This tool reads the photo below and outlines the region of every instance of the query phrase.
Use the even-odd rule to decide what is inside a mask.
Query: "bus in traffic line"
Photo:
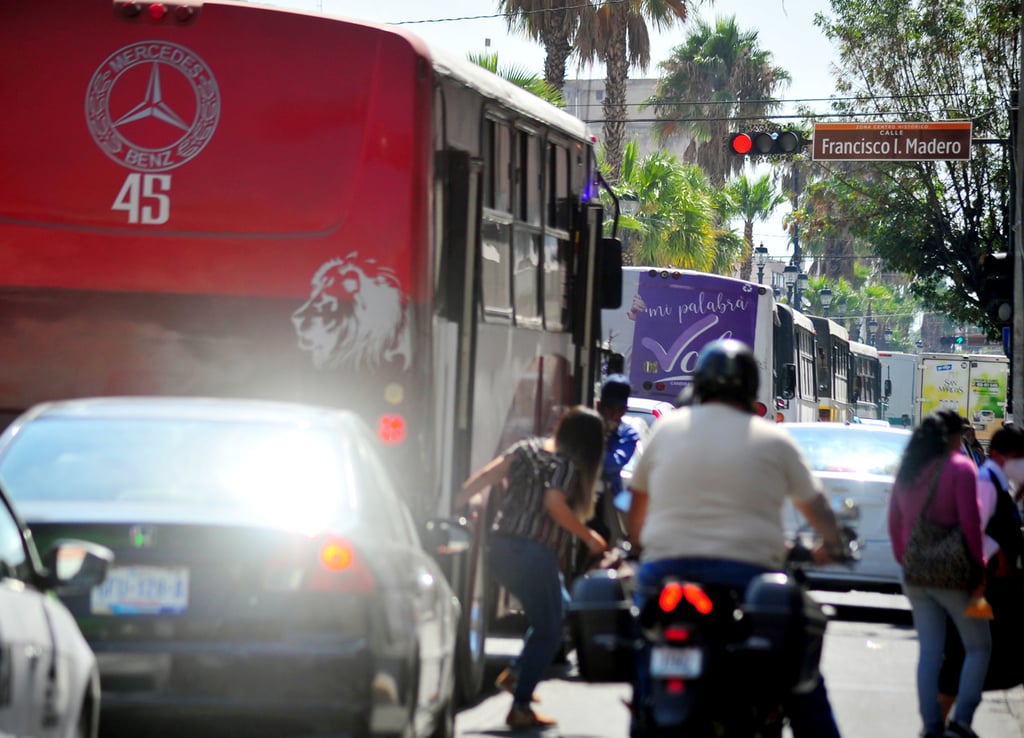
[[[850,357],[849,388],[849,400],[854,419],[888,420],[882,414],[883,388],[881,378],[881,366],[879,352],[875,346],[850,339],[849,345]]]
[[[843,326],[827,317],[817,316],[808,316],[814,325],[816,333],[816,366],[818,381],[817,391],[818,395],[819,420],[826,422],[846,422],[852,420],[853,416],[850,401],[849,373],[851,369],[849,332]]]
[[[817,377],[816,368],[816,334],[813,322],[807,316],[786,304],[776,304],[776,318],[774,332],[775,374],[775,418],[777,422],[812,422],[818,419]]]
[[[622,268],[622,306],[602,311],[602,343],[610,352],[621,355],[631,383],[634,397],[672,402],[686,399],[699,352],[709,342],[723,338],[739,339],[752,347],[760,369],[758,411],[763,415],[774,405],[773,356],[774,298],[772,291],[765,286],[726,276],[681,269],[638,266],[627,266]]]
[[[600,307],[616,303],[616,244],[600,237],[604,215],[596,197],[594,143],[581,121],[477,66],[397,28],[235,2],[138,3],[106,0],[0,3],[0,89],[5,109],[0,186],[0,408],[5,422],[40,400],[102,395],[208,395],[288,400],[353,408],[374,428],[399,486],[417,519],[451,515],[452,495],[469,473],[516,439],[548,432],[564,407],[592,402],[597,373]],[[482,689],[488,612],[483,526],[478,526],[477,546],[449,572],[462,603],[457,680],[464,700]]]

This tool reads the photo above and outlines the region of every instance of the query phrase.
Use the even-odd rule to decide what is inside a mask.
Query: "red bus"
[[[231,2],[140,3],[105,0],[55,0],[1,4],[0,87],[6,119],[0,143],[0,410],[4,421],[38,401],[79,396],[161,394],[272,398],[356,407],[377,432],[414,513],[421,519],[450,513],[452,494],[467,475],[513,439],[547,431],[565,405],[591,402],[597,375],[600,307],[616,300],[599,287],[611,245],[601,237],[602,210],[595,196],[594,144],[582,122],[478,67],[393,27]],[[475,551],[452,574],[464,606],[459,682],[464,698],[479,690],[483,676],[486,575]]]

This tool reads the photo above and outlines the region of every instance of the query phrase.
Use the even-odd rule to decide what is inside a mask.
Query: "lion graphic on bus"
[[[411,341],[407,299],[393,270],[379,266],[371,259],[358,260],[356,252],[345,257],[333,259],[321,265],[312,278],[310,298],[291,315],[300,350],[311,352],[313,365],[319,369],[348,369],[373,368],[395,361],[402,361],[405,369],[411,362]]]

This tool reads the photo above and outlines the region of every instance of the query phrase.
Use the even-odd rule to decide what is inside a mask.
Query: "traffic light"
[[[797,153],[801,150],[805,143],[800,133],[792,130],[782,130],[780,131],[763,131],[741,132],[732,134],[730,138],[730,149],[733,154],[754,156],[780,154],[784,155]]]
[[[962,346],[966,343],[966,337],[961,334],[954,337],[954,343],[957,347]]]
[[[996,329],[1012,325],[1013,310],[1014,268],[1012,256],[1005,252],[986,254],[981,258],[982,278],[979,296],[981,304]]]

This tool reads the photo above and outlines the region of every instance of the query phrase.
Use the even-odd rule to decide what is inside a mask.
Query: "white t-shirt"
[[[632,476],[631,489],[649,494],[648,511],[640,536],[644,561],[686,557],[728,559],[773,568],[781,567],[784,554],[784,533],[781,520],[781,508],[787,495],[798,501],[810,501],[821,489],[791,437],[774,423],[719,403],[711,403],[678,410],[663,416],[655,426]]]

